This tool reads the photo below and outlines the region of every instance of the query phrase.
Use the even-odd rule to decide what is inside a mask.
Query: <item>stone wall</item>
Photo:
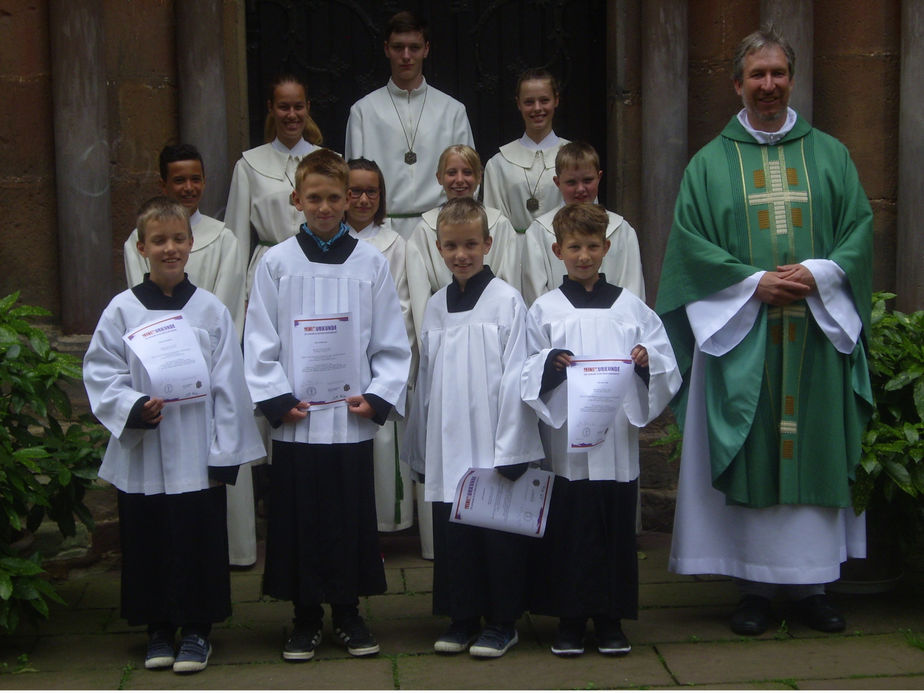
[[[59,223],[55,202],[54,125],[51,86],[49,9],[46,1],[0,0],[0,147],[0,263],[5,269],[0,275],[0,296],[21,289],[24,302],[41,305],[60,316],[60,288],[57,279],[59,261],[57,230]],[[101,0],[103,9],[111,165],[111,206],[113,237],[111,264],[116,290],[125,287],[121,246],[133,227],[136,210],[144,200],[160,192],[157,156],[162,146],[178,137],[175,10],[173,1],[127,2],[123,0]],[[228,104],[230,152],[240,152],[246,139],[246,93],[244,53],[243,5],[235,0],[225,0],[222,31],[226,43]]]

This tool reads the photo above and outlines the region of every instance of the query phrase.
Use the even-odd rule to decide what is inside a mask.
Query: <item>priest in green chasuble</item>
[[[869,322],[871,285],[872,211],[845,146],[817,129],[788,107],[795,57],[787,41],[770,27],[747,36],[736,51],[733,86],[745,105],[718,136],[695,155],[684,173],[662,271],[657,304],[684,376],[684,386],[672,405],[684,436],[670,569],[683,574],[721,574],[734,576],[743,596],[731,619],[732,631],[752,636],[765,631],[774,615],[772,599],[779,593],[793,602],[794,615],[819,631],[843,631],[846,622],[825,596],[823,584],[839,578],[840,563],[850,556],[865,556],[865,517],[856,518],[850,505],[850,487],[860,455],[860,437],[873,408],[864,341]]]

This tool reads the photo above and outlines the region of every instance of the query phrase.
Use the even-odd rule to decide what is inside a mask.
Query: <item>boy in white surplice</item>
[[[148,201],[139,212],[137,249],[151,268],[140,283],[116,296],[102,314],[84,360],[84,380],[92,410],[112,435],[98,475],[118,488],[122,565],[121,615],[132,625],[147,624],[150,639],[144,666],[149,669],[173,667],[174,671],[188,673],[205,669],[211,650],[209,636],[212,623],[225,621],[231,613],[226,514],[225,483],[235,483],[239,466],[264,455],[244,380],[242,358],[237,334],[229,311],[216,296],[191,284],[184,270],[194,243],[187,210],[180,204],[161,196]],[[182,641],[177,653],[174,642],[176,627],[182,627]]]
[[[514,623],[523,611],[529,538],[505,532],[449,522],[453,497],[459,481],[469,468],[493,468],[511,480],[525,473],[528,463],[543,457],[536,417],[519,398],[519,381],[525,354],[525,305],[519,293],[497,277],[482,263],[491,245],[485,209],[470,197],[452,199],[442,208],[437,221],[439,252],[454,278],[428,300],[421,329],[420,362],[415,397],[405,439],[404,454],[412,469],[424,475],[426,500],[432,502],[435,555],[433,596],[435,613],[452,617],[451,626],[434,644],[435,651],[448,654],[468,651],[475,657],[500,657],[519,640]]]
[[[609,215],[601,205],[569,203],[554,216],[555,242],[551,248],[568,272],[561,286],[537,298],[527,316],[527,348],[530,355],[523,370],[522,396],[541,419],[546,457],[556,475],[546,533],[537,552],[530,611],[560,617],[559,628],[551,649],[558,656],[575,656],[584,652],[584,634],[588,617],[593,619],[598,652],[610,655],[625,655],[632,649],[621,628],[621,618],[637,618],[638,583],[635,541],[638,459],[638,429],[658,416],[679,388],[681,380],[668,338],[658,317],[635,294],[607,282],[599,270],[611,245],[606,236]],[[632,359],[635,371],[613,418],[598,445],[584,449],[569,442],[567,373],[575,355],[591,358]]]
[[[282,654],[289,661],[311,660],[321,639],[322,603],[330,603],[335,636],[353,657],[377,654],[380,648],[358,612],[358,596],[383,593],[387,587],[378,542],[373,473],[373,437],[393,410],[402,415],[411,354],[398,297],[386,258],[373,247],[352,237],[342,220],[348,204],[349,169],[343,158],[324,148],[307,155],[296,168],[294,201],[306,219],[296,235],[269,249],[257,266],[248,306],[244,343],[246,376],[251,395],[273,428],[270,506],[263,591],[267,595],[295,603],[295,625]]]

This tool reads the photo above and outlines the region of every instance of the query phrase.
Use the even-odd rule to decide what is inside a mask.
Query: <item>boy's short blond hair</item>
[[[440,211],[437,221],[437,236],[439,240],[439,230],[445,225],[453,225],[475,223],[480,223],[483,230],[483,237],[486,241],[489,237],[489,231],[487,217],[482,205],[472,198],[464,197],[449,200]]]
[[[181,204],[164,196],[157,196],[146,201],[139,209],[136,224],[139,242],[144,242],[147,225],[152,221],[162,222],[173,219],[183,222],[191,238],[192,232],[189,220],[189,211]]]
[[[555,160],[555,167],[556,175],[561,175],[562,171],[568,168],[577,168],[586,165],[592,167],[594,171],[600,171],[600,159],[598,154],[594,147],[585,142],[578,141],[574,141],[561,146]]]
[[[294,183],[296,191],[300,188],[306,177],[311,174],[321,175],[335,180],[342,184],[344,190],[348,189],[350,168],[342,157],[329,149],[321,148],[304,157],[300,162],[296,170]]]
[[[448,147],[441,153],[438,163],[437,174],[441,180],[446,170],[448,157],[454,154],[458,156],[472,169],[479,184],[482,179],[482,166],[480,158],[476,151],[470,146],[463,144],[455,144]]]
[[[561,208],[555,215],[553,219],[553,227],[557,244],[563,244],[566,235],[571,234],[598,235],[605,240],[609,217],[603,205],[588,203],[570,203]]]

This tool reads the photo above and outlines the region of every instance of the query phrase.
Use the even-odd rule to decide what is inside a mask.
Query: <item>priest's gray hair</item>
[[[437,238],[439,238],[439,230],[445,225],[453,225],[473,223],[480,223],[483,230],[483,237],[486,241],[490,237],[487,218],[483,205],[472,198],[466,197],[450,199],[442,208],[437,219]]]
[[[138,232],[138,240],[143,243],[147,225],[152,221],[180,220],[184,223],[191,237],[192,232],[189,220],[189,211],[181,204],[164,196],[158,196],[148,200],[140,207],[137,218],[136,225]]]
[[[783,52],[787,60],[790,78],[794,77],[795,63],[795,54],[791,45],[782,35],[773,24],[768,24],[745,37],[739,45],[734,55],[733,68],[733,77],[736,82],[741,82],[743,78],[744,59],[752,53],[769,46],[778,46]]]

